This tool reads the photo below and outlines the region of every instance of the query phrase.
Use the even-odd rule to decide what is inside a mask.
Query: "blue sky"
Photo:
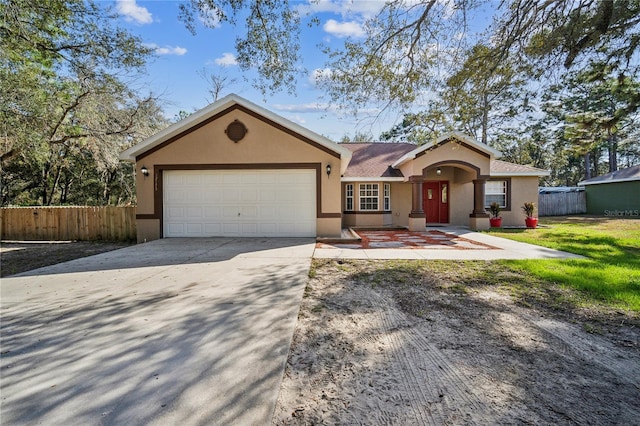
[[[206,106],[211,98],[207,90],[210,85],[198,74],[204,72],[226,75],[237,82],[227,86],[224,94],[233,92],[333,140],[338,140],[347,135],[353,137],[357,132],[370,133],[375,138],[402,118],[402,111],[385,111],[381,114],[374,108],[355,117],[339,111],[335,106],[328,108],[322,92],[316,88],[313,82],[314,71],[323,69],[326,59],[317,45],[322,44],[338,49],[348,36],[357,39],[363,35],[362,24],[377,13],[384,6],[384,0],[290,0],[291,4],[298,9],[302,17],[301,52],[305,73],[298,79],[296,94],[292,95],[284,92],[265,97],[251,85],[252,73],[244,74],[236,64],[234,43],[236,36],[244,33],[244,27],[236,28],[224,22],[212,29],[198,23],[197,34],[193,36],[178,19],[180,2],[172,0],[109,0],[119,15],[119,23],[141,37],[146,45],[155,48],[156,58],[148,67],[148,79],[144,86],[165,99],[165,115],[171,119],[181,110],[191,112]],[[490,14],[485,11],[475,11],[472,24],[479,32],[488,24]],[[310,27],[306,25],[313,17],[320,23]],[[450,0],[438,0],[446,7]]]
[[[228,86],[225,93],[233,92],[282,116],[336,141],[345,135],[353,136],[357,131],[370,132],[377,138],[382,131],[388,130],[399,117],[398,113],[387,114],[374,122],[364,114],[358,118],[338,112],[335,108],[328,109],[320,91],[315,88],[312,77],[314,70],[322,68],[325,60],[317,45],[321,43],[340,46],[348,36],[357,37],[362,34],[361,25],[365,19],[374,15],[383,5],[383,1],[363,0],[329,0],[292,2],[304,15],[308,14],[319,19],[319,25],[309,28],[305,26],[301,41],[303,66],[307,71],[297,82],[297,92],[294,96],[285,92],[265,97],[250,84],[251,74],[243,74],[236,64],[234,43],[236,35],[244,30],[224,23],[211,30],[200,24],[194,37],[178,19],[180,2],[168,0],[116,0],[112,3],[119,16],[119,24],[141,37],[145,44],[155,49],[156,57],[148,66],[148,75],[143,87],[163,96],[165,103],[165,115],[170,119],[181,110],[192,112],[207,105],[211,98],[207,91],[209,85],[198,73],[203,71],[226,75],[237,82]]]

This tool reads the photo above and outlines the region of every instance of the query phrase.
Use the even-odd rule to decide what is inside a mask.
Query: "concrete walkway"
[[[270,424],[314,248],[312,239],[171,239],[156,241],[61,264],[2,279],[0,286],[1,332],[1,393],[0,420],[2,424],[93,425],[155,424],[159,425]]]
[[[491,248],[473,249],[458,249],[440,246],[435,246],[427,248],[372,248],[368,249],[352,248],[315,248],[313,258],[369,259],[421,259],[444,260],[488,260],[511,259],[550,259],[583,258],[583,256],[511,240],[473,231],[460,227],[439,227],[433,229],[491,246]]]

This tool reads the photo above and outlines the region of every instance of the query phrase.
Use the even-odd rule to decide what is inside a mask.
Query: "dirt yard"
[[[77,241],[67,241],[45,242],[34,241],[22,242],[3,242],[0,245],[0,277],[4,277],[26,271],[104,252],[126,247],[132,244],[127,242]]]
[[[485,424],[640,424],[640,320],[636,314],[612,311],[595,313],[592,309],[557,309],[509,294],[508,283],[524,278],[503,268],[497,284],[482,278],[482,263],[438,263],[429,274],[422,269],[409,270],[417,263],[386,263],[379,261],[315,261],[302,305],[272,424],[396,424],[400,425]]]

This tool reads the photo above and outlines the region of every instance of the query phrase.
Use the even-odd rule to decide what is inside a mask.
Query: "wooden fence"
[[[582,214],[586,213],[586,191],[573,191],[571,192],[562,192],[540,193],[539,198],[538,212],[539,216],[558,216],[574,214]]]
[[[53,241],[76,240],[93,240],[124,241],[136,239],[136,208],[108,206],[98,207],[68,207],[9,207],[0,209],[0,235],[2,240],[38,240]]]

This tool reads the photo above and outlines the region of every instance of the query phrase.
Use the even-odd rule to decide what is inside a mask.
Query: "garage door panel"
[[[238,190],[236,189],[229,188],[226,186],[230,185],[225,183],[225,187],[222,191],[222,198],[221,202],[224,203],[231,203],[239,201],[239,197]]]
[[[182,207],[173,207],[166,209],[165,215],[165,219],[167,218],[171,219],[183,217],[185,216],[185,209]]]
[[[190,219],[194,219],[195,218],[200,219],[204,217],[203,210],[203,208],[199,206],[196,206],[192,207],[188,207],[186,210],[186,217]]]
[[[249,189],[242,189],[241,193],[240,194],[239,201],[244,202],[249,202],[254,203],[259,200],[259,193],[257,189],[253,188]]]
[[[259,214],[259,206],[253,205],[249,205],[251,206],[240,206],[239,209],[240,216],[241,218],[242,216],[243,220],[251,219],[257,219],[262,216],[265,216]]]
[[[222,224],[218,223],[205,223],[204,226],[204,231],[206,235],[214,236],[217,235],[222,235]]]
[[[167,171],[163,174],[164,200],[164,235],[168,237],[189,236],[316,236],[316,199],[315,170],[216,170],[190,170],[188,171]]]
[[[217,206],[208,206],[203,209],[205,219],[216,219],[220,217],[221,217],[223,210],[221,207]]]
[[[223,209],[223,213],[222,218],[226,220],[235,220],[238,215],[238,211],[237,206],[224,206]]]

